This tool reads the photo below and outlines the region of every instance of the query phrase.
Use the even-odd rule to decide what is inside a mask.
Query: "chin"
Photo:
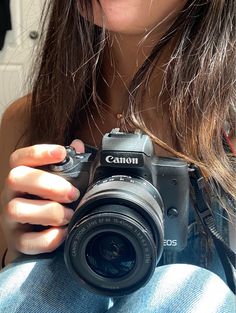
[[[107,30],[112,32],[130,35],[138,35],[143,34],[148,31],[154,26],[161,20],[163,19],[163,15],[165,16],[166,12],[164,12],[163,7],[156,5],[154,11],[150,6],[150,10],[148,10],[149,4],[153,2],[149,0],[100,0],[99,2],[96,0],[92,0],[93,5],[94,23],[100,27],[104,26]]]
[[[136,22],[140,19],[139,12],[137,7],[128,5],[132,1],[118,0],[100,0],[101,7],[96,0],[93,0],[93,5],[94,23],[100,27],[104,26],[108,31],[117,33],[128,34],[132,35],[133,34],[140,34],[144,32],[144,28]]]

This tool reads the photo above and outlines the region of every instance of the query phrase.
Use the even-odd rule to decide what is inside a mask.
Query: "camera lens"
[[[92,270],[96,273],[105,277],[110,278],[114,278],[121,277],[128,274],[134,267],[136,258],[134,249],[132,245],[127,238],[121,235],[114,232],[105,232],[94,237],[88,244],[86,250],[86,255],[87,261]]]
[[[68,236],[65,243],[65,262],[70,273],[81,282],[84,287],[99,294],[110,296],[122,296],[133,292],[146,284],[151,277],[161,256],[163,249],[164,231],[162,207],[163,209],[163,203],[159,193],[149,182],[139,178],[133,178],[121,175],[117,175],[100,181],[93,185],[87,192],[81,201],[68,227]]]

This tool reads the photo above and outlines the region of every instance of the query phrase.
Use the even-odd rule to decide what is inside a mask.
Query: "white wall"
[[[4,48],[0,52],[0,119],[2,114],[2,113],[11,102],[28,92],[28,88],[27,81],[28,73],[31,68],[33,57],[33,49],[37,44],[37,39],[35,40],[31,38],[33,32],[38,31],[39,21],[44,0],[11,0],[12,30],[7,32]]]

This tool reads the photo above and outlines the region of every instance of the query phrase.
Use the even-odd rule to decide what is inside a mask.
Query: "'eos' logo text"
[[[105,159],[107,163],[122,164],[138,164],[138,158],[134,158],[128,157],[127,158],[123,157],[116,157],[109,155],[105,157]]]
[[[168,246],[173,246],[173,247],[178,245],[178,244],[177,240],[173,240],[168,239],[164,240],[164,246],[170,247]]]

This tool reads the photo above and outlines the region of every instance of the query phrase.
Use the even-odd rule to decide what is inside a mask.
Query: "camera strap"
[[[211,211],[206,202],[204,198],[204,190],[205,180],[201,173],[199,169],[196,165],[192,164],[190,167],[190,181],[195,193],[195,201],[194,205],[196,213],[202,225],[204,230],[212,239],[221,262],[224,270],[228,286],[235,295],[236,293],[236,279],[235,275],[236,267],[236,255],[225,242],[218,230],[213,216]]]

